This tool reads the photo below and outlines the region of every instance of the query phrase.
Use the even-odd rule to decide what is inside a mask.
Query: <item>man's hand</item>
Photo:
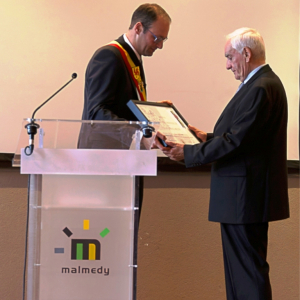
[[[191,125],[188,125],[188,128],[194,132],[195,132],[196,136],[203,142],[205,142],[207,139],[207,133],[202,131]]]
[[[184,144],[180,144],[166,141],[169,147],[164,147],[161,149],[164,154],[168,156],[171,160],[180,161],[184,160],[184,149],[183,151]]]
[[[171,106],[173,104],[171,100],[163,100],[161,101],[156,102],[159,103],[165,103]]]
[[[164,141],[166,141],[166,139],[167,139],[165,135],[164,135],[160,132],[158,131],[156,134],[155,138],[151,147],[152,149],[159,148],[161,151],[164,147],[159,140],[160,139]]]

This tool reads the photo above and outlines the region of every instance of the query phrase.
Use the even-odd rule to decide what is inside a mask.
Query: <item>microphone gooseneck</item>
[[[40,126],[33,121],[35,121],[34,117],[36,112],[50,100],[58,93],[63,89],[72,81],[77,78],[77,74],[75,73],[72,74],[72,79],[70,80],[55,93],[38,107],[39,108],[36,108],[32,115],[31,120],[30,118],[30,123],[28,123],[25,127],[29,136],[29,144],[26,148],[25,146],[24,153],[28,156],[29,156],[33,153],[34,147],[34,136],[37,132],[37,130]]]
[[[44,102],[34,111],[31,119],[34,119],[34,116],[37,111],[50,100],[63,89],[72,81],[77,78],[77,74],[75,73],[72,74],[72,79],[70,80],[56,92]]]

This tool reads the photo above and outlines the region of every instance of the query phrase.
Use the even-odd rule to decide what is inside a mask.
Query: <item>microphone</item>
[[[29,136],[29,146],[25,147],[24,152],[27,156],[29,156],[33,153],[34,147],[34,136],[37,132],[37,130],[40,126],[33,121],[35,121],[34,116],[36,112],[50,100],[58,93],[63,89],[72,81],[77,78],[77,74],[75,73],[72,74],[72,79],[70,80],[55,93],[38,107],[39,108],[36,108],[32,115],[31,120],[30,118],[30,123],[28,123],[25,127]]]

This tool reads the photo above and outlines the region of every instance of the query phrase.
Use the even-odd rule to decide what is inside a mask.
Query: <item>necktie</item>
[[[237,93],[244,85],[243,81],[239,86],[236,92]]]

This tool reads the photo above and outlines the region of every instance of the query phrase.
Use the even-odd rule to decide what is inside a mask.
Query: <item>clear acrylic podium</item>
[[[64,120],[35,120],[40,127],[35,137],[35,148],[31,156],[25,155],[23,148],[28,145],[28,135],[24,127],[28,122],[23,122],[20,138],[13,164],[16,166],[20,165],[22,174],[30,174],[29,195],[29,210],[27,260],[27,300],[124,300],[136,298],[137,239],[139,209],[137,176],[156,176],[157,151],[148,151],[153,137],[148,139],[142,138],[142,130],[145,123],[137,122],[72,121]],[[153,124],[157,130],[159,124]]]

